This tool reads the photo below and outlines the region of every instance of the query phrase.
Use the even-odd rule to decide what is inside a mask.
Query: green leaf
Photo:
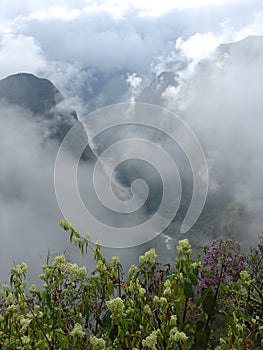
[[[49,293],[47,293],[46,296],[46,303],[49,308],[51,307],[51,297]]]
[[[209,290],[205,297],[202,304],[202,307],[205,313],[209,314],[212,308],[213,303],[214,299],[214,294],[210,291]]]
[[[196,335],[196,341],[192,348],[194,350],[200,350],[207,349],[207,335],[204,329],[201,329]]]
[[[187,298],[192,298],[194,297],[194,293],[192,288],[192,284],[190,282],[184,281],[184,293]]]

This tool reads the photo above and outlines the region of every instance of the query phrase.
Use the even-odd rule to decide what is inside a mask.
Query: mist
[[[262,177],[263,173],[262,156],[263,138],[262,140],[263,120],[262,115],[263,105],[261,84],[263,76],[263,37],[250,37],[242,41],[229,45],[222,45],[211,54],[196,64],[194,69],[188,66],[185,70],[180,73],[180,84],[175,87],[170,86],[163,92],[164,104],[178,113],[191,127],[198,137],[205,150],[209,166],[210,182],[210,194],[214,196],[225,194],[232,201],[242,206],[246,213],[239,228],[240,237],[245,245],[255,241],[262,232]],[[189,75],[189,69],[193,70]]]
[[[104,2],[95,2],[93,7],[81,0],[71,5],[66,1],[59,0],[54,8],[52,1],[45,2],[45,6],[29,2],[21,7],[21,2],[1,2],[0,51],[0,78],[19,72],[29,72],[51,80],[66,98],[63,102],[63,107],[75,110],[80,120],[99,108],[118,102],[134,101],[143,95],[141,102],[149,102],[143,93],[149,87],[153,103],[158,103],[174,112],[190,126],[198,138],[205,153],[209,169],[209,190],[206,211],[211,207],[216,212],[218,202],[219,217],[212,229],[214,237],[202,236],[201,228],[202,217],[193,230],[182,236],[180,226],[190,202],[193,183],[191,167],[181,149],[159,132],[137,127],[115,129],[93,140],[92,148],[98,157],[114,142],[133,137],[148,138],[166,150],[177,164],[182,179],[184,207],[177,218],[163,234],[147,244],[127,249],[102,249],[106,256],[119,255],[126,266],[137,261],[139,255],[152,246],[156,247],[160,261],[174,260],[177,240],[189,237],[196,247],[210,243],[211,239],[221,235],[222,227],[227,221],[229,211],[242,211],[237,231],[244,246],[254,243],[262,230],[262,145],[262,78],[263,67],[262,38],[251,38],[231,46],[218,46],[224,43],[232,43],[252,35],[263,35],[263,20],[261,0],[220,2],[216,5],[198,5],[186,7],[162,5],[162,10],[137,3],[120,6],[107,7]],[[1,101],[0,134],[1,169],[0,174],[0,211],[1,241],[0,250],[1,280],[6,280],[11,266],[24,260],[29,264],[32,275],[36,277],[49,249],[59,252],[67,250],[69,257],[78,258],[78,249],[69,248],[67,236],[57,224],[63,217],[58,205],[54,189],[54,167],[59,144],[45,137],[46,125],[38,121],[30,112]],[[117,168],[112,179],[113,188],[118,198],[130,199],[132,195],[131,184],[137,178],[148,181],[149,196],[144,207],[132,217],[113,215],[100,204],[90,182],[94,165],[80,162],[78,176],[80,190],[84,202],[99,220],[117,227],[129,226],[134,220],[137,224],[150,217],[160,203],[162,185],[160,177],[151,166],[141,162],[130,161]],[[139,152],[142,146],[123,145],[116,157],[126,158],[132,152]],[[138,202],[148,192],[142,182],[134,188]],[[103,164],[103,171],[97,178],[103,185],[110,166],[110,159]],[[172,82],[161,85],[158,77],[163,72],[167,72]],[[88,119],[86,124],[88,136],[92,136],[96,126]],[[173,184],[173,174],[167,166],[164,173],[169,184]],[[144,157],[152,157],[152,151],[145,146]],[[164,169],[161,154],[155,153]],[[220,211],[223,202],[226,207],[226,212]]]

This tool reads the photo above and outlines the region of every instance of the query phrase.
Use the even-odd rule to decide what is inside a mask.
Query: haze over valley
[[[239,240],[244,248],[256,242],[258,236],[262,235],[263,179],[262,153],[263,145],[263,98],[261,85],[263,80],[263,14],[260,1],[219,1],[214,5],[201,1],[185,8],[180,1],[174,3],[164,2],[163,7],[124,2],[122,6],[110,5],[105,1],[78,1],[71,5],[62,0],[55,4],[48,0],[44,6],[28,3],[23,9],[19,2],[14,1],[14,6],[4,1],[0,4],[0,150],[1,158],[0,181],[0,251],[1,281],[6,280],[11,266],[24,260],[31,266],[30,273],[36,277],[49,249],[54,252],[66,251],[69,257],[78,257],[78,250],[69,246],[67,236],[59,226],[59,220],[63,219],[54,188],[54,168],[60,145],[72,127],[78,125],[78,136],[67,146],[64,166],[65,176],[63,186],[67,187],[66,176],[70,164],[66,159],[76,159],[79,144],[87,144],[79,162],[77,174],[80,195],[85,205],[98,221],[117,228],[136,226],[150,219],[160,207],[164,186],[162,179],[171,190],[177,191],[175,175],[156,149],[154,156],[163,170],[162,177],[147,160],[154,155],[152,146],[142,148],[141,143],[123,143],[115,157],[126,160],[111,174],[110,169],[115,156],[98,159],[113,144],[130,138],[147,139],[166,151],[177,166],[182,185],[181,202],[177,213],[171,223],[160,235],[144,244],[122,249],[104,248],[105,256],[119,255],[126,266],[137,262],[138,256],[151,247],[155,247],[160,261],[168,262],[174,259],[178,239],[188,238],[195,249],[209,243],[216,238],[227,237]],[[95,113],[99,109],[114,104],[126,102],[152,104],[174,113],[190,127],[203,149],[209,172],[208,195],[201,215],[188,232],[182,234],[181,226],[190,205],[195,182],[192,165],[180,146],[160,131],[161,127],[173,128],[164,112],[160,113],[159,130],[139,125],[122,125],[108,130],[93,138],[100,123],[107,123],[107,113]],[[103,189],[107,178],[112,177],[112,192],[122,201],[130,200],[134,194],[135,204],[146,198],[142,207],[134,213],[125,214],[107,209],[100,201],[93,185],[93,171],[97,161],[101,164],[97,179],[98,186]],[[142,152],[145,159],[129,159],[130,154]],[[71,202],[74,220],[78,221],[78,213]],[[101,120],[92,117],[92,112],[101,116]],[[144,180],[148,186],[141,182],[133,182],[137,179]]]

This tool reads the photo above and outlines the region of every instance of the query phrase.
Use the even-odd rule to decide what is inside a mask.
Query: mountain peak
[[[6,100],[10,103],[28,109],[34,113],[46,113],[59,102],[63,100],[63,98],[59,91],[48,79],[39,78],[32,74],[26,73],[19,73],[17,74],[11,75],[0,81],[0,97]]]
[[[256,36],[249,36],[239,41],[230,43],[222,44],[217,48],[217,51],[219,55],[229,54],[230,56],[239,58],[240,59],[245,59],[247,60],[254,59],[257,57],[262,57],[263,53],[263,36],[258,36],[254,35]]]

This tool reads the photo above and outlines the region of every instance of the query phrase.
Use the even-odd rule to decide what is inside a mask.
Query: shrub
[[[197,258],[193,260],[191,247],[187,239],[179,241],[177,259],[173,266],[156,263],[156,254],[153,248],[140,257],[138,266],[131,265],[126,278],[118,257],[113,257],[110,263],[102,256],[99,244],[91,245],[87,237],[83,238],[67,223],[63,221],[61,225],[70,235],[70,241],[79,247],[83,256],[91,248],[97,266],[91,273],[87,273],[86,268],[67,261],[63,254],[54,258],[53,263],[42,267],[43,273],[39,276],[43,282],[41,288],[37,289],[34,285],[28,288],[26,279],[27,265],[23,263],[13,268],[10,275],[10,285],[2,285],[0,301],[0,349],[155,349],[260,349],[263,330],[261,315],[262,305],[262,278],[257,268],[262,262],[262,243],[247,256],[242,255],[238,243],[231,241],[215,241]]]

